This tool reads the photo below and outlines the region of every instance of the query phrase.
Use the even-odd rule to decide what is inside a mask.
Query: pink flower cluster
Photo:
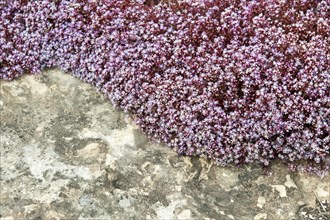
[[[109,97],[114,104],[133,114],[137,123],[145,133],[156,139],[164,142],[181,154],[202,156],[213,159],[220,165],[234,164],[259,163],[267,167],[276,157],[288,164],[291,169],[309,171],[324,176],[330,169],[330,0],[262,0],[258,1],[242,0],[185,0],[167,1],[123,0],[42,0],[38,1],[20,0],[0,1],[0,79],[11,80],[25,73],[38,73],[44,68],[57,66],[87,82],[94,84]]]

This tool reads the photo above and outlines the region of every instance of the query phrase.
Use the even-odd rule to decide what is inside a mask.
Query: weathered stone
[[[1,96],[0,100],[1,120],[1,145],[0,214],[2,219],[138,219],[297,219],[303,219],[317,214],[328,210],[325,204],[319,205],[320,200],[329,200],[330,176],[321,179],[312,175],[289,172],[283,164],[274,163],[272,176],[264,176],[262,168],[254,165],[239,168],[233,167],[223,168],[206,159],[180,156],[169,148],[151,141],[139,131],[128,115],[114,108],[108,100],[93,87],[57,70],[50,70],[36,76],[25,76],[16,81],[10,82],[1,81]]]

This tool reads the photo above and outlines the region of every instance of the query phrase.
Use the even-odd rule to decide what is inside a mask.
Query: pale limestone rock
[[[25,76],[16,81],[8,82],[0,81],[0,109],[1,113],[0,126],[1,177],[0,182],[1,188],[0,199],[1,219],[139,219],[177,219],[181,218],[192,219],[252,219],[256,218],[281,219],[300,219],[299,207],[306,204],[311,207],[315,207],[315,194],[322,200],[329,198],[329,189],[330,175],[322,179],[309,175],[289,172],[284,165],[274,163],[272,176],[264,176],[260,166],[221,167],[204,158],[188,157],[181,156],[166,146],[149,140],[147,136],[141,133],[129,115],[113,107],[109,101],[92,87],[72,77],[57,70],[51,70],[36,76]],[[283,202],[279,202],[279,194]]]
[[[291,179],[290,175],[286,175],[286,182],[284,184],[286,187],[291,188],[296,188],[297,189],[298,188],[292,179]]]
[[[255,216],[254,216],[253,220],[256,220],[267,219],[267,214],[265,213],[259,213]]]
[[[257,201],[257,207],[262,208],[263,208],[264,204],[265,206],[266,201],[265,197],[259,197]]]
[[[286,190],[285,186],[283,185],[271,185],[273,188],[274,189],[279,193],[280,197],[287,197]]]
[[[186,209],[184,210],[178,214],[177,219],[182,220],[180,219],[184,220],[187,219],[191,219],[191,211],[188,209]]]

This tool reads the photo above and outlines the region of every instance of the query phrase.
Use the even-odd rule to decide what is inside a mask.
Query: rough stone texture
[[[93,87],[57,70],[50,70],[36,76],[25,76],[16,81],[10,82],[1,81],[1,96],[0,100],[1,120],[1,141],[0,218],[5,219],[153,219],[278,219],[305,219],[314,215],[324,219],[328,218],[329,207],[328,203],[319,204],[323,199],[329,201],[330,175],[322,179],[315,176],[289,172],[287,168],[280,164],[274,164],[271,177],[263,175],[264,171],[258,166],[231,167],[225,168],[216,166],[210,161],[203,158],[194,158],[179,156],[171,149],[151,141],[139,131],[128,115],[116,109]]]

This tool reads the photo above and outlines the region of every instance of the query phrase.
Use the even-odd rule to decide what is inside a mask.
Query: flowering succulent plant
[[[147,0],[42,0],[38,1],[12,0],[0,2],[0,78],[11,81],[25,73],[38,73],[44,68],[57,66],[79,78],[94,85],[106,94],[115,105],[133,114],[136,122],[144,132],[157,140],[161,140],[181,154],[202,156],[214,159],[219,165],[257,163],[268,167],[276,157],[289,165],[290,169],[309,171],[322,176],[330,171],[330,0],[262,0],[258,1],[242,0],[185,0],[167,1]]]

